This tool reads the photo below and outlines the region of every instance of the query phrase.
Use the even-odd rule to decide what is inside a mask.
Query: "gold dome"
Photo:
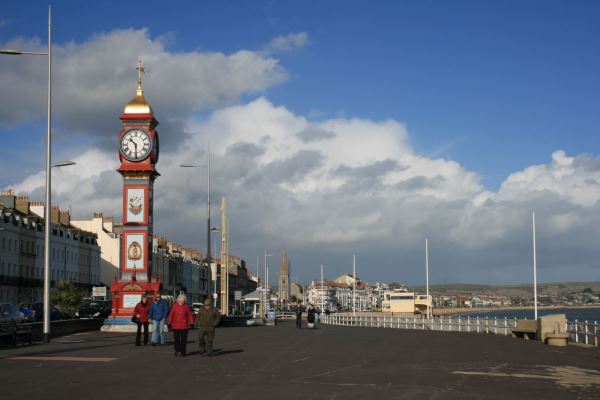
[[[138,73],[138,85],[135,97],[126,105],[124,110],[124,114],[149,114],[154,115],[152,109],[150,105],[146,100],[143,94],[142,83],[142,74],[144,71],[141,60],[139,60],[137,69]]]

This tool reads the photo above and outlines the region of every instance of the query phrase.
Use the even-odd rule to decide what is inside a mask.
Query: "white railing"
[[[567,330],[569,334],[569,340],[576,343],[580,343],[588,345],[596,346],[596,347],[600,346],[600,325],[597,321],[591,322],[586,321],[581,322],[576,319],[572,321],[567,321]]]
[[[497,318],[461,316],[456,317],[444,316],[428,318],[424,316],[400,316],[362,315],[358,316],[334,314],[328,316],[323,315],[321,319],[322,323],[333,325],[386,328],[431,330],[444,331],[481,333],[507,335],[512,335],[512,328],[516,327],[517,318]],[[567,322],[567,331],[569,335],[569,341],[594,346],[600,346],[600,325],[597,321],[593,322],[572,320]]]
[[[404,329],[413,329],[464,332],[488,333],[495,334],[510,335],[512,328],[516,326],[516,319],[501,318],[463,317],[434,317],[428,318],[424,316],[364,316],[338,315],[334,314],[328,316],[322,317],[322,322],[326,324],[350,326],[374,327]]]

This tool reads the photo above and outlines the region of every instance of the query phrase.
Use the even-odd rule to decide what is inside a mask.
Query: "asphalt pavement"
[[[197,331],[190,331],[187,358],[175,357],[172,343],[162,347],[134,346],[134,334],[89,332],[58,338],[50,343],[16,348],[0,348],[0,391],[2,400],[20,399],[197,399],[443,399],[600,399],[600,353],[599,349],[574,346],[560,348],[503,336],[468,333],[328,326],[312,330],[294,328],[294,322],[284,322],[274,327],[217,328],[215,344],[216,356],[208,358],[198,354]]]

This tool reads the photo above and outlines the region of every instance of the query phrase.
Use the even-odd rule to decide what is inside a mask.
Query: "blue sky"
[[[269,90],[269,99],[298,113],[316,117],[342,115],[380,120],[392,118],[407,123],[413,146],[423,153],[451,158],[480,173],[486,187],[493,189],[513,170],[532,164],[547,162],[551,151],[563,149],[569,153],[598,153],[600,145],[600,113],[598,109],[600,88],[600,54],[597,50],[600,37],[600,3],[592,1],[513,1],[491,2],[471,1],[449,2],[434,1],[326,2],[229,1],[225,2],[149,1],[104,2],[55,1],[54,6],[54,35],[56,43],[81,42],[96,34],[117,28],[148,27],[153,37],[167,35],[172,51],[194,50],[232,52],[242,49],[258,49],[273,37],[291,32],[308,32],[311,44],[302,50],[280,55],[291,77],[286,83]],[[6,1],[3,7],[0,40],[16,36],[38,36],[45,41],[46,2]]]
[[[227,143],[251,144],[268,155],[252,166],[266,177],[279,165],[264,141],[232,123],[234,118],[253,119],[250,110],[263,116],[264,126],[275,131],[285,121],[279,144],[292,167],[296,161],[306,176],[289,175],[278,185],[264,183],[256,193],[243,186],[243,193],[287,200],[312,216],[315,209],[331,207],[366,217],[324,239],[324,248],[298,237],[282,238],[260,219],[261,210],[243,210],[244,204],[232,204],[233,217],[260,230],[249,237],[241,230],[233,234],[248,240],[237,252],[250,260],[266,246],[277,249],[285,240],[292,257],[315,266],[324,259],[336,271],[343,272],[353,250],[381,265],[367,277],[374,281],[400,268],[404,280],[420,283],[421,275],[410,270],[421,258],[420,242],[425,235],[432,237],[432,255],[449,263],[446,270],[438,272],[437,281],[523,282],[527,277],[522,268],[529,263],[528,216],[533,207],[547,211],[547,227],[541,212],[540,229],[547,228],[547,263],[553,266],[544,280],[559,280],[575,270],[580,277],[600,279],[594,242],[599,233],[600,205],[594,202],[600,180],[596,173],[600,151],[600,3],[596,1],[177,1],[58,1],[53,2],[54,42],[62,51],[56,62],[57,85],[80,81],[81,92],[58,100],[55,122],[55,159],[73,158],[73,152],[95,149],[105,152],[120,128],[117,116],[130,91],[116,91],[129,80],[118,72],[135,64],[136,55],[114,47],[92,64],[85,65],[87,50],[121,35],[129,42],[144,47],[155,60],[192,59],[202,67],[208,54],[223,55],[226,64],[239,53],[249,53],[258,72],[239,75],[240,85],[231,92],[227,82],[181,83],[178,74],[193,79],[195,73],[149,63],[147,94],[161,121],[163,184],[177,187],[177,178],[168,172],[168,157],[190,156],[175,139],[179,131],[204,144],[206,138],[194,138],[190,131],[223,133],[222,161],[223,171],[236,166],[227,164]],[[16,187],[39,198],[41,188],[26,180],[43,168],[43,141],[45,125],[42,102],[31,100],[38,116],[27,117],[27,102],[15,108],[26,115],[18,119],[0,116],[0,141],[10,145],[0,149],[0,187]],[[35,38],[46,41],[47,2],[7,0],[0,11],[0,44]],[[0,78],[7,85],[23,77],[25,81],[0,94],[3,105],[45,90],[44,59],[19,64],[4,56],[0,58]],[[316,150],[312,143],[290,144],[297,136],[292,127],[354,140],[352,149],[341,162],[336,146]],[[189,88],[187,101],[217,93],[223,101],[202,101],[178,115],[170,100]],[[265,51],[274,38],[303,33],[309,40],[288,50]],[[176,223],[161,225],[162,232],[190,246],[189,237]],[[340,213],[337,220],[326,214],[313,221],[327,231],[332,223],[343,227],[348,214]],[[333,192],[303,197],[317,178],[312,168],[320,171],[319,182]],[[389,133],[403,142],[385,158],[377,143],[387,143]],[[371,182],[385,176],[386,191],[366,183],[358,189],[350,185],[370,174]],[[97,193],[79,200],[111,210],[116,202],[97,202]],[[103,90],[112,86],[115,96],[85,91],[87,81]],[[389,221],[388,232],[389,244],[372,233]],[[81,187],[89,177],[65,177],[65,182]],[[157,91],[158,83],[167,84],[173,79],[173,94]],[[156,221],[178,218],[159,207]],[[495,265],[507,266],[513,275],[490,269]],[[164,82],[153,81],[152,71],[161,72]],[[218,68],[207,66],[204,70],[218,78]],[[75,64],[90,70],[65,72]],[[365,152],[363,159],[351,160],[353,152]],[[58,192],[58,201],[71,202],[69,196]],[[82,118],[88,118],[95,128],[88,131]],[[93,155],[96,163],[105,160],[104,153]],[[274,70],[266,67],[262,62],[275,62]],[[365,135],[352,136],[359,126]],[[82,214],[98,211],[80,207]],[[413,193],[394,192],[415,187]],[[334,184],[349,179],[341,189]],[[406,125],[405,133],[394,122]],[[399,236],[406,241],[395,247]],[[410,201],[419,198],[415,209]],[[378,207],[379,215],[368,207]]]

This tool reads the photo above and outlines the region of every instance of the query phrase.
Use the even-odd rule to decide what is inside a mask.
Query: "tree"
[[[80,307],[83,302],[83,296],[79,289],[74,286],[73,282],[66,280],[68,281],[60,281],[57,287],[57,291],[52,295],[52,302],[58,305],[59,308],[69,317],[73,317]]]

